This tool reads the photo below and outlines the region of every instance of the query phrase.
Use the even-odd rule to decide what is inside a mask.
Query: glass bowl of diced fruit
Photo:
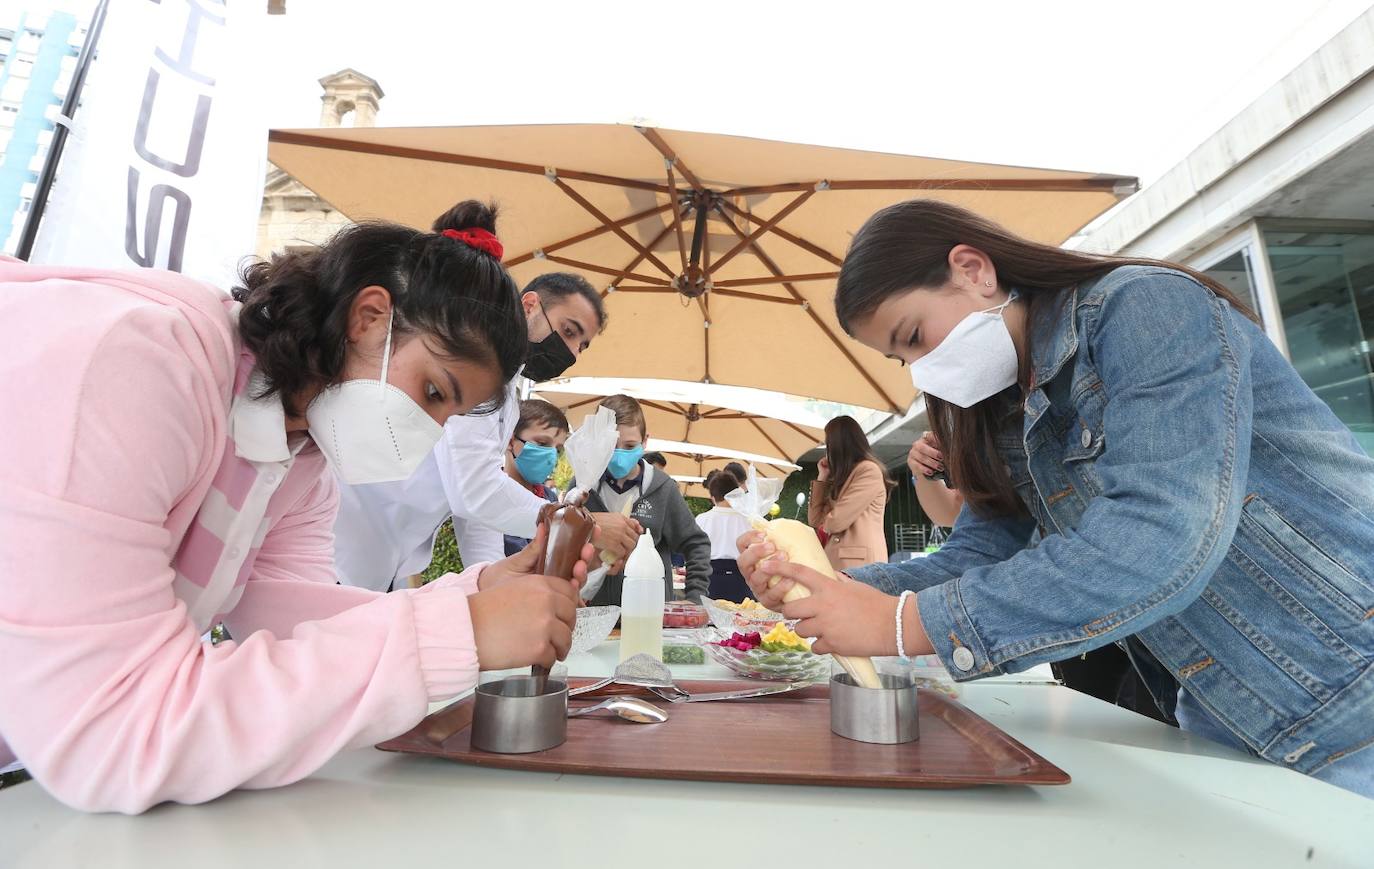
[[[831,658],[826,655],[816,655],[810,651],[810,642],[800,637],[780,621],[765,633],[757,631],[723,631],[717,628],[703,629],[698,635],[698,640],[710,658],[738,675],[747,678],[799,682],[824,682],[831,676]]]
[[[728,635],[734,632],[747,634],[753,632],[767,633],[775,624],[786,621],[782,615],[768,609],[754,600],[747,598],[741,603],[725,600],[716,600],[703,596],[702,602],[710,619],[711,624]],[[788,623],[787,627],[793,627],[795,623]]]
[[[702,606],[684,601],[677,601],[664,604],[663,627],[669,629],[695,629],[704,627],[709,624],[708,613]]]

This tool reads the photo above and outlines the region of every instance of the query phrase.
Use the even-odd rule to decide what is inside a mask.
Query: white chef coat
[[[499,412],[483,416],[453,416],[447,420],[441,440],[408,480],[351,486],[339,481],[340,505],[335,525],[335,561],[341,583],[383,591],[399,580],[423,570],[430,563],[435,534],[446,518],[452,515],[461,558],[466,566],[504,558],[503,533],[533,538],[538,512],[547,503],[505,473],[503,453],[519,421],[520,376],[507,383],[505,400]]]

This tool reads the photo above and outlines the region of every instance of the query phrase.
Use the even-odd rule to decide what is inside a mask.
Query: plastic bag
[[[584,507],[590,490],[604,473],[618,440],[614,412],[604,407],[584,418],[583,424],[567,439],[565,450],[578,482],[555,504],[550,504],[541,510],[540,521],[548,523],[549,533],[543,560],[545,574],[570,579],[572,568],[586,543],[591,537],[595,526],[591,515]],[[605,571],[597,577],[594,589],[590,580],[581,592],[584,599],[590,599],[599,588]]]

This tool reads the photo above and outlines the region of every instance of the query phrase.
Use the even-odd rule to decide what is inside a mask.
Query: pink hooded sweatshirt
[[[476,683],[478,662],[467,602],[483,564],[415,591],[381,594],[334,584],[332,524],[338,495],[321,453],[305,438],[288,447],[279,402],[247,400],[253,359],[240,351],[233,301],[211,287],[173,273],[40,267],[0,257],[0,723],[0,766],[17,756],[43,786],[70,806],[135,813],[163,801],[202,802],[239,787],[264,788],[293,782],[316,770],[337,752],[387,739],[414,726],[433,702],[465,691]],[[200,637],[221,618],[235,639],[214,647]]]

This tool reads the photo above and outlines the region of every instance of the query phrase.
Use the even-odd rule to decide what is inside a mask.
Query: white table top
[[[164,805],[138,817],[83,814],[63,807],[32,782],[0,792],[0,865],[12,868],[97,866],[103,869],[209,866],[258,867],[449,866],[530,867],[573,866],[731,867],[757,864],[781,843],[798,866],[846,868],[859,856],[877,867],[1246,867],[1374,867],[1374,802],[1242,755],[1059,686],[992,681],[964,686],[963,703],[1071,774],[1072,785],[1040,788],[990,787],[934,792],[660,781],[511,772],[365,749],[344,753],[302,783],[269,791],[236,792],[203,806]],[[603,675],[615,664],[615,643],[570,660],[574,675]],[[717,678],[725,671],[710,666],[673,668],[679,678]]]

